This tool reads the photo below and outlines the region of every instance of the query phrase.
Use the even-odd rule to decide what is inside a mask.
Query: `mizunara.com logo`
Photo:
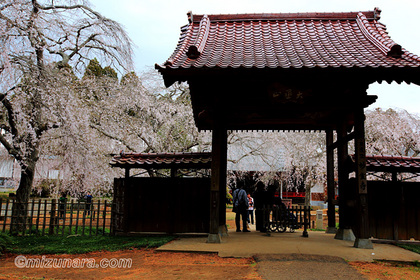
[[[132,264],[132,258],[122,258],[118,259],[114,258],[110,259],[104,258],[100,260],[97,260],[93,258],[52,258],[44,256],[37,258],[28,258],[22,255],[20,255],[15,258],[14,262],[17,268],[23,268],[131,268]]]

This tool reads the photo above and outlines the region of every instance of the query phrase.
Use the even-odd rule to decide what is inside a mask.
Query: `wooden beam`
[[[125,177],[127,180],[130,176],[130,168],[125,168]]]
[[[214,126],[212,134],[212,148],[211,179],[210,202],[210,227],[208,239],[207,243],[221,243],[221,237],[219,233],[222,211],[221,203],[224,203],[226,184],[227,149],[227,131],[221,123]],[[223,200],[220,199],[223,195]]]
[[[337,143],[339,143],[337,148],[338,170],[338,175],[339,197],[339,211],[340,209],[339,222],[340,228],[348,229],[350,228],[348,208],[346,204],[348,190],[347,189],[349,186],[348,170],[346,170],[346,161],[348,157],[348,142],[342,139],[347,138],[347,127],[343,122],[337,131]]]
[[[174,167],[172,167],[171,170],[171,178],[176,178],[178,169]]]
[[[355,237],[351,228],[351,210],[349,206],[350,202],[349,181],[349,173],[346,162],[348,157],[348,142],[343,140],[348,137],[347,132],[347,125],[345,121],[342,121],[337,128],[337,143],[339,143],[337,149],[338,171],[339,204],[339,228],[336,235],[335,234],[335,239],[343,240],[354,241]]]
[[[355,133],[355,152],[356,174],[356,189],[358,190],[357,209],[357,215],[358,236],[356,236],[355,247],[360,248],[372,249],[373,247],[372,242],[368,239],[370,238],[368,208],[368,198],[367,191],[368,193],[366,173],[366,154],[364,124],[365,116],[362,108],[355,112],[355,125],[354,129]]]
[[[327,143],[327,149],[332,149],[332,150],[337,148],[341,145],[347,144],[349,142],[354,139],[355,139],[355,135],[354,131],[349,134],[347,134],[343,137],[339,139],[337,139],[337,141],[329,145]]]
[[[327,184],[328,208],[327,212],[328,220],[328,224],[327,233],[336,233],[335,205],[334,203],[335,199],[335,192],[334,169],[334,149],[327,149]],[[333,141],[333,130],[326,130],[326,141],[327,147],[332,145]]]

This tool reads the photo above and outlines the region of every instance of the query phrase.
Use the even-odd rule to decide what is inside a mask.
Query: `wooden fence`
[[[291,233],[296,229],[303,228],[303,236],[308,238],[308,233],[307,231],[310,227],[310,219],[311,215],[309,206],[302,206],[280,207],[276,206],[274,207],[267,207],[263,209],[263,223],[265,228],[267,232],[284,232],[288,229]]]
[[[373,238],[398,241],[399,240],[420,240],[420,205],[419,201],[420,193],[420,182],[398,182],[376,181],[368,181],[368,207],[370,234]]]
[[[72,200],[64,202],[60,202],[55,199],[33,199],[24,205],[26,209],[26,218],[15,216],[13,214],[13,205],[17,203],[14,199],[0,199],[0,232],[9,232],[13,234],[24,235],[36,234],[39,235],[69,235],[73,234],[90,235],[103,235],[111,233],[112,215],[112,204],[106,200],[97,200],[90,203]],[[11,223],[14,219],[19,222]]]

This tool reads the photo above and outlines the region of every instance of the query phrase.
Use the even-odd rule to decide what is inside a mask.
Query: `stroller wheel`
[[[280,233],[281,231],[282,233],[286,231],[286,226],[282,225],[279,225],[278,229]]]
[[[275,223],[271,223],[269,226],[269,230],[272,232],[278,231],[278,228],[276,224]]]

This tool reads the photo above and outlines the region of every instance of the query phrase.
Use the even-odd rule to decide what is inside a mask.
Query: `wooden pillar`
[[[336,233],[337,231],[336,227],[335,210],[335,193],[334,170],[334,148],[332,147],[333,141],[333,130],[327,130],[326,133],[327,157],[327,186],[328,208],[327,212],[328,220],[328,226],[325,233]]]
[[[355,113],[355,152],[356,180],[356,188],[358,192],[357,204],[357,217],[358,233],[354,245],[355,247],[359,248],[374,249],[370,239],[370,235],[368,211],[368,195],[366,172],[366,154],[364,125],[365,117],[363,108],[358,109]]]
[[[392,172],[392,181],[393,183],[397,183],[398,181],[397,172]]]
[[[223,125],[220,123],[214,126],[212,134],[212,152],[211,175],[210,205],[210,228],[207,243],[221,243],[221,236],[219,230],[221,220],[221,203],[225,203],[225,199],[221,200],[221,197],[226,195],[224,193],[226,189],[226,176],[227,154],[227,132]]]
[[[171,178],[176,178],[178,169],[174,167],[172,167],[171,170]]]
[[[338,172],[339,203],[339,228],[335,236],[335,239],[354,241],[355,237],[351,228],[349,202],[349,172],[346,163],[348,156],[347,124],[344,119],[337,128],[337,150]]]

